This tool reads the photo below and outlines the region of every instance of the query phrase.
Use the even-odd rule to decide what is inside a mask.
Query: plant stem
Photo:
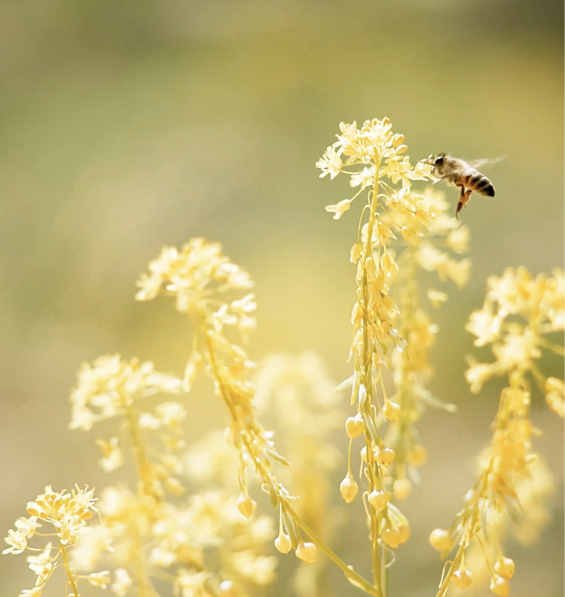
[[[327,557],[343,571],[346,577],[356,585],[367,593],[379,597],[383,597],[378,589],[353,570],[354,569],[341,560],[323,541],[301,518],[286,502],[285,507],[291,515],[297,524],[306,535],[325,553]]]
[[[335,554],[326,544],[300,517],[292,508],[289,503],[286,495],[281,492],[279,487],[270,473],[255,455],[253,445],[246,433],[242,433],[241,438],[249,455],[252,459],[259,475],[276,491],[279,501],[283,503],[286,510],[301,529],[333,563],[343,571],[347,579],[367,593],[376,597],[381,597],[380,590],[361,576]],[[207,323],[203,318],[203,328],[208,354],[209,361],[222,398],[228,409],[233,421],[239,423],[239,421],[228,390],[224,385],[221,379],[213,345],[207,333]]]
[[[72,572],[69,564],[67,552],[65,547],[61,542],[61,552],[63,559],[64,567],[68,576],[70,584],[74,594],[74,597],[78,597],[78,586],[75,578]]]
[[[147,458],[141,441],[137,419],[134,410],[130,404],[124,404],[128,425],[130,432],[130,437],[132,444],[132,450],[138,474],[142,487],[143,493],[155,497],[150,483],[147,477]]]
[[[369,299],[368,294],[368,277],[366,263],[367,259],[373,255],[373,233],[376,220],[376,212],[378,204],[379,184],[379,165],[377,157],[375,157],[375,173],[373,195],[370,202],[369,217],[367,228],[367,235],[363,256],[364,262],[362,283],[363,311],[363,353],[362,362],[363,380],[367,393],[368,399],[363,407],[367,416],[371,416],[370,408],[373,390],[372,375],[372,346],[370,346],[368,310]],[[382,577],[381,573],[380,548],[378,541],[378,515],[373,506],[369,505],[371,528],[371,546],[374,583],[381,594],[386,594],[386,587],[383,587],[383,579],[386,583],[386,576]],[[367,465],[372,468],[371,447],[371,442],[368,435],[366,435]],[[373,480],[370,489],[375,489]]]

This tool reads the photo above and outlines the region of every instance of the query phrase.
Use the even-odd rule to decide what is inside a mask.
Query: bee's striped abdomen
[[[464,184],[469,188],[485,196],[494,197],[495,193],[494,187],[489,179],[484,175],[477,171],[472,174],[468,175],[464,177]]]

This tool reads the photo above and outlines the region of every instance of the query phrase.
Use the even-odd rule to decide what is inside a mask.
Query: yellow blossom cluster
[[[564,412],[564,381],[554,377],[545,378],[535,362],[542,356],[543,349],[564,355],[563,345],[552,342],[547,336],[559,332],[563,332],[565,328],[565,279],[563,271],[554,269],[552,277],[541,274],[534,278],[525,268],[508,268],[501,277],[492,276],[487,280],[488,290],[483,308],[472,313],[466,329],[476,336],[475,346],[491,344],[496,360],[492,363],[481,363],[472,361],[466,375],[473,392],[479,392],[486,380],[494,376],[517,370],[531,372],[543,393],[550,408],[563,418]]]
[[[351,455],[353,439],[363,436],[360,479],[364,486],[363,501],[367,513],[373,557],[374,586],[377,591],[386,590],[386,575],[391,551],[409,538],[410,528],[407,520],[391,500],[408,496],[412,485],[409,474],[416,479],[415,468],[424,462],[426,455],[415,426],[425,402],[440,404],[424,386],[431,372],[428,356],[436,328],[420,305],[418,271],[436,272],[441,280],[451,279],[460,287],[468,278],[470,261],[457,259],[453,254],[466,253],[470,231],[447,213],[448,206],[442,194],[429,189],[422,193],[412,189],[414,181],[433,180],[432,172],[426,161],[411,165],[403,135],[393,133],[390,119],[365,121],[362,125],[341,123],[337,140],[316,164],[322,171],[321,177],[347,174],[354,192],[352,196],[326,208],[338,220],[359,196],[365,197],[358,228],[358,238],[351,250],[350,261],[356,264],[357,300],[352,310],[353,338],[350,357],[354,364],[354,374],[339,386],[352,388],[351,401],[358,412],[346,420],[346,432],[350,439],[348,471],[340,486],[342,496],[348,504],[356,498],[359,487],[351,471]],[[390,398],[385,388],[384,369],[393,370],[396,392]],[[445,293],[430,287],[426,296],[435,307],[447,299]]]
[[[337,557],[322,540],[301,518],[292,506],[297,497],[292,496],[273,474],[274,461],[288,465],[288,461],[276,451],[271,432],[265,430],[257,418],[254,403],[256,388],[250,377],[256,366],[241,346],[231,338],[235,334],[245,335],[255,324],[251,314],[257,307],[253,294],[229,300],[226,293],[250,288],[252,284],[247,274],[222,254],[220,245],[194,238],[179,251],[167,248],[149,265],[150,273],[139,280],[138,300],[150,300],[161,294],[175,297],[177,311],[188,315],[193,325],[192,351],[186,369],[183,385],[187,391],[201,369],[212,379],[216,395],[224,402],[230,417],[230,423],[225,434],[226,440],[238,450],[238,477],[240,492],[237,505],[243,516],[252,517],[257,504],[248,493],[248,470],[254,470],[260,478],[262,490],[269,494],[273,506],[280,508],[281,532],[275,544],[278,550],[284,553],[294,550],[298,558],[309,563],[316,561],[318,546],[341,568],[348,580],[374,593],[373,586]]]
[[[80,546],[73,552],[73,566],[80,570],[91,570],[103,559],[116,568],[114,581],[109,588],[119,597],[124,597],[134,589],[139,596],[155,596],[155,582],[170,582],[174,592],[182,597],[200,595],[246,597],[254,588],[273,581],[276,559],[262,554],[265,542],[274,535],[270,519],[262,517],[252,522],[243,517],[234,499],[212,492],[193,495],[187,503],[172,503],[165,499],[165,489],[179,497],[185,490],[179,479],[183,466],[177,453],[185,444],[182,432],[185,409],[179,401],[156,401],[156,395],[181,393],[182,381],[173,376],[157,372],[151,363],[140,363],[136,358],[125,362],[116,355],[101,357],[92,364],[85,364],[79,372],[77,386],[71,394],[73,413],[71,428],[89,429],[101,420],[116,419],[123,437],[119,441],[131,449],[138,478],[137,493],[125,488],[110,487],[103,491],[99,507],[105,523],[84,529]],[[123,463],[123,456],[116,437],[108,441],[98,440],[103,452],[102,467],[109,472]]]
[[[496,530],[490,519],[496,513],[506,512],[515,519],[520,517],[525,504],[520,504],[518,487],[532,478],[532,465],[538,460],[531,447],[531,439],[540,432],[534,427],[530,417],[531,389],[530,374],[544,394],[548,388],[562,387],[563,381],[556,378],[546,379],[536,361],[541,358],[543,348],[562,354],[564,349],[546,338],[546,334],[562,331],[565,319],[563,272],[556,270],[551,278],[541,274],[534,279],[524,268],[506,270],[502,277],[489,277],[486,300],[483,309],[472,314],[467,329],[476,336],[475,344],[479,346],[492,343],[496,361],[490,364],[472,363],[466,375],[473,391],[478,392],[486,380],[495,375],[507,374],[509,383],[501,392],[498,412],[494,421],[492,443],[481,457],[481,472],[475,485],[467,494],[463,507],[449,530],[437,529],[432,532],[429,542],[446,556],[456,544],[457,553],[442,576],[438,597],[443,597],[450,585],[465,589],[472,584],[472,573],[465,567],[465,553],[474,538],[480,544],[491,577],[490,589],[494,594],[504,597],[510,593],[509,581],[514,573],[514,563],[501,552]],[[496,560],[492,564],[488,547],[494,549]]]
[[[70,492],[54,492],[50,486],[46,486],[44,493],[26,505],[29,518],[21,517],[15,522],[15,530],[10,530],[5,540],[9,546],[2,553],[18,554],[28,551],[36,552],[36,555],[30,555],[27,559],[30,568],[37,576],[35,587],[21,592],[21,597],[40,597],[50,577],[57,568],[64,568],[68,579],[68,597],[79,597],[78,587],[80,578],[86,580],[92,585],[104,588],[110,581],[109,572],[91,573],[87,575],[78,575],[69,562],[69,556],[80,543],[81,533],[97,509],[94,505],[96,501],[92,490],[76,488]],[[50,542],[42,548],[32,547],[27,543],[36,536],[53,537],[58,543],[54,544]],[[53,527],[51,532],[45,533],[38,530],[43,527],[42,521]]]
[[[119,355],[98,357],[93,364],[84,364],[78,374],[78,382],[70,397],[72,408],[71,429],[90,430],[95,423],[109,419],[119,419],[119,433],[125,434],[121,439],[117,436],[104,440],[97,440],[103,455],[100,465],[107,472],[117,469],[123,464],[123,453],[120,444],[128,441],[131,447],[143,493],[162,498],[165,488],[175,495],[183,494],[182,486],[173,473],[178,473],[180,463],[174,453],[184,446],[181,429],[181,424],[187,414],[179,401],[164,401],[151,407],[145,399],[158,394],[180,394],[182,382],[174,376],[157,372],[150,362],[141,363],[138,359],[122,360]],[[145,444],[148,433],[157,437],[165,455],[158,452],[157,459],[151,459]]]
[[[185,378],[185,386],[189,388],[198,370],[202,368],[213,378],[216,394],[225,402],[231,416],[231,423],[227,431],[229,441],[240,451],[239,474],[241,493],[240,510],[249,517],[256,506],[247,493],[247,467],[252,464],[265,471],[269,489],[275,504],[278,504],[279,488],[270,474],[273,458],[287,462],[274,451],[274,444],[270,436],[257,421],[252,403],[256,386],[247,378],[257,365],[249,359],[242,347],[230,341],[225,328],[233,325],[242,333],[250,328],[250,314],[257,308],[252,295],[229,302],[220,301],[221,295],[225,291],[251,287],[252,283],[246,273],[224,256],[219,245],[205,242],[202,238],[188,242],[179,253],[174,249],[164,249],[159,258],[150,264],[151,276],[143,276],[138,285],[143,289],[137,294],[138,300],[147,300],[155,297],[160,290],[175,296],[177,309],[189,315],[194,323],[193,351],[190,357]]]
[[[80,547],[73,552],[73,565],[80,570],[90,570],[102,560],[110,560],[112,565],[119,566],[115,571],[115,581],[110,588],[119,597],[126,595],[134,583],[130,571],[134,577],[138,595],[154,595],[154,582],[164,581],[172,584],[174,592],[182,597],[192,597],[195,593],[204,596],[220,596],[248,597],[256,588],[274,582],[276,558],[264,555],[265,547],[275,534],[271,519],[265,515],[250,521],[242,516],[237,507],[235,498],[216,491],[195,494],[185,503],[156,502],[151,496],[137,495],[126,489],[108,488],[102,492],[99,508],[105,524],[83,530]],[[141,559],[147,560],[140,566]]]

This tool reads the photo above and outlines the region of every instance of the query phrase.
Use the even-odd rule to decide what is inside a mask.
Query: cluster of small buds
[[[320,177],[348,174],[354,196],[325,208],[339,220],[359,196],[366,195],[366,203],[360,218],[358,238],[351,250],[350,260],[357,265],[357,298],[351,318],[354,329],[350,358],[354,361],[354,375],[338,387],[352,389],[351,401],[358,412],[346,420],[346,430],[350,443],[347,474],[339,486],[344,502],[352,503],[359,492],[359,486],[351,471],[351,446],[356,437],[364,437],[360,481],[368,486],[364,495],[374,550],[382,542],[392,549],[408,539],[410,530],[406,519],[392,503],[393,498],[404,499],[410,494],[416,468],[426,461],[426,449],[420,442],[415,425],[426,403],[440,403],[424,388],[431,371],[427,357],[437,329],[420,306],[415,271],[436,272],[441,280],[452,279],[459,287],[465,283],[469,274],[469,259],[459,260],[451,255],[467,252],[469,231],[448,213],[448,205],[443,195],[428,189],[422,195],[412,189],[413,182],[434,179],[426,160],[411,166],[403,135],[393,133],[390,121],[386,119],[366,121],[362,126],[341,123],[337,140],[316,164],[322,171]],[[383,379],[383,367],[393,369],[396,394],[388,396]],[[447,299],[446,294],[430,287],[428,297],[435,307]],[[398,303],[396,287],[401,289]],[[383,547],[382,558],[388,555]]]
[[[138,359],[122,360],[119,355],[98,357],[92,364],[84,364],[78,374],[78,385],[71,393],[72,415],[70,428],[88,430],[95,424],[104,420],[118,418],[120,422],[120,430],[127,430],[137,468],[142,491],[159,498],[163,497],[164,488],[177,496],[183,493],[181,482],[172,474],[179,472],[181,465],[174,453],[184,447],[180,425],[186,416],[184,407],[179,401],[162,402],[151,408],[144,406],[143,399],[159,394],[178,395],[181,391],[181,380],[171,375],[156,372],[151,362],[141,363]],[[113,437],[108,440],[97,439],[103,457],[99,465],[109,473],[123,465],[124,460],[119,438]],[[158,456],[151,460],[140,435],[149,433],[158,437],[163,453],[157,452]]]
[[[22,591],[21,595],[27,597],[40,597],[48,580],[57,568],[64,568],[72,591],[69,595],[73,597],[79,597],[78,589],[79,579],[87,580],[91,585],[105,588],[110,581],[109,572],[100,572],[82,576],[77,574],[69,563],[69,553],[80,544],[81,533],[97,508],[93,505],[96,501],[92,490],[76,488],[70,492],[56,492],[48,485],[44,493],[38,496],[35,501],[27,503],[28,518],[22,517],[15,522],[15,530],[10,530],[5,540],[9,546],[2,553],[18,554],[28,551],[38,552],[37,555],[32,555],[27,558],[30,568],[37,576],[34,589]],[[29,541],[36,536],[56,536],[59,545],[50,542],[43,548],[29,547]],[[46,534],[38,531],[43,522],[53,526],[53,532]]]
[[[488,281],[487,297],[483,309],[472,314],[467,329],[476,336],[475,345],[480,346],[492,343],[496,361],[491,364],[473,363],[466,374],[473,392],[479,391],[486,380],[495,375],[508,374],[508,386],[501,391],[498,411],[493,426],[493,436],[490,447],[481,455],[480,474],[474,487],[467,495],[463,506],[450,530],[435,529],[430,536],[430,543],[445,556],[457,545],[457,552],[441,581],[438,597],[443,597],[451,583],[460,588],[469,581],[462,581],[459,571],[466,551],[474,537],[480,543],[491,578],[490,589],[495,595],[506,596],[510,590],[509,581],[514,573],[514,562],[501,553],[497,536],[501,534],[490,521],[494,513],[506,512],[514,518],[521,518],[523,509],[518,491],[521,484],[532,479],[532,469],[538,458],[531,450],[531,438],[540,432],[535,429],[530,418],[531,389],[528,374],[532,374],[542,392],[559,390],[563,382],[554,378],[546,379],[536,362],[542,355],[543,347],[563,355],[563,349],[545,338],[545,334],[563,330],[565,316],[563,272],[555,271],[553,277],[539,276],[533,279],[524,268],[508,269],[501,278],[491,277]],[[496,561],[492,564],[488,550],[489,545],[494,546]]]
[[[477,531],[474,536],[479,543],[490,578],[490,591],[500,597],[506,597],[510,592],[509,580],[514,576],[515,565],[513,560],[503,555],[499,547],[492,528],[490,534],[484,534],[482,540]],[[458,589],[466,589],[475,583],[474,574],[465,566],[465,554],[470,544],[468,537],[461,543],[457,554],[449,566],[448,572],[442,578],[438,595],[443,597],[451,584]],[[435,529],[430,536],[430,544],[443,554],[447,553],[452,549],[454,542],[450,532],[442,529]],[[492,538],[496,556],[493,564],[490,559],[490,554],[484,544],[487,536]]]

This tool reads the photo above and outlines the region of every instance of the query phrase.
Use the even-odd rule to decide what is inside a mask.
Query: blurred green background
[[[471,336],[462,329],[470,312],[481,305],[487,275],[521,264],[538,273],[563,264],[563,5],[553,0],[349,0],[224,1],[43,0],[5,1],[0,4],[0,303],[1,371],[0,476],[2,480],[0,530],[4,534],[46,484],[70,488],[75,482],[103,487],[109,481],[96,465],[99,456],[93,435],[67,431],[69,412],[67,397],[80,363],[113,351],[154,361],[159,369],[181,372],[187,353],[187,332],[167,302],[134,303],[135,280],[164,244],[179,245],[195,235],[222,242],[226,253],[256,279],[259,325],[250,353],[257,359],[267,352],[317,350],[338,382],[348,375],[349,317],[354,299],[354,269],[347,259],[358,220],[354,212],[335,223],[323,208],[344,198],[344,183],[320,181],[314,164],[334,138],[339,122],[389,116],[395,132],[404,132],[413,160],[445,150],[469,159],[508,156],[487,172],[498,190],[496,200],[474,198],[462,216],[472,230],[473,279],[436,316],[441,329],[434,355],[437,373],[432,390],[461,407],[456,415],[432,413],[421,423],[430,454],[421,486],[405,507],[414,527],[413,539],[399,551],[397,568],[392,572],[392,596],[433,596],[442,568],[426,540],[432,527],[449,525],[473,477],[473,457],[487,441],[499,389],[492,384],[479,396],[471,395],[464,380],[465,358],[473,349]],[[518,567],[512,595],[563,596],[563,426],[536,394],[533,409],[534,420],[546,433],[536,444],[554,471],[559,489],[553,500],[553,522],[536,549],[511,548]],[[368,551],[359,509],[335,548],[360,570],[368,570]],[[0,557],[0,596],[7,597],[33,585],[23,557]],[[225,421],[221,410],[210,394],[190,399],[194,438]],[[342,595],[360,594],[335,574]],[[562,374],[559,361],[544,363],[547,372]],[[277,594],[292,594],[283,579]],[[45,597],[62,594],[52,586]],[[449,190],[454,207],[457,191]]]

